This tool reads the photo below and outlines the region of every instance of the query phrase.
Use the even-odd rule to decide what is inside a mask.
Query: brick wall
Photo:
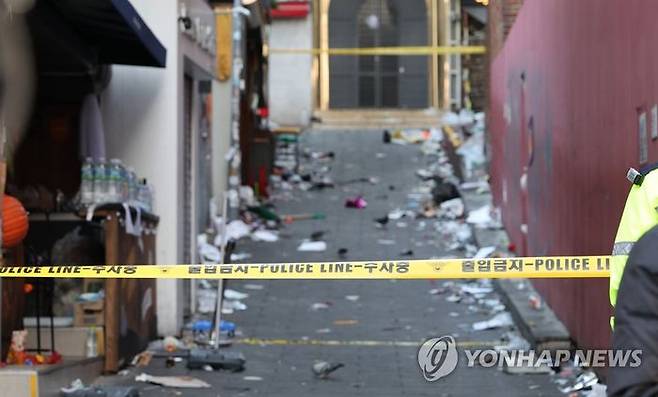
[[[489,11],[488,19],[489,51],[490,59],[493,59],[503,46],[504,42],[516,19],[518,13],[523,5],[524,0],[491,0],[488,7]]]

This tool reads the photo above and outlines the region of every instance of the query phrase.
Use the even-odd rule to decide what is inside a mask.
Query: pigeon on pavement
[[[374,221],[378,224],[378,227],[385,227],[389,220],[388,214],[380,218],[376,218]]]
[[[315,376],[321,379],[326,379],[331,373],[344,366],[344,363],[332,363],[324,361],[317,361],[312,365],[312,370]]]

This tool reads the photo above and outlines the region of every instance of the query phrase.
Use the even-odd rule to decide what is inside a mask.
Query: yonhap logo
[[[425,379],[430,382],[436,381],[452,373],[456,367],[458,362],[458,354],[455,339],[451,336],[443,336],[441,337],[428,339],[420,347],[418,353],[418,364]]]
[[[540,350],[488,349],[484,350],[476,349],[464,349],[458,352],[456,340],[451,336],[446,335],[425,340],[418,350],[417,359],[423,377],[429,382],[434,382],[449,375],[456,369],[459,359],[459,352],[465,355],[464,367],[469,368],[477,367],[488,368],[496,367],[501,368],[522,368],[559,367],[565,363],[573,360],[574,365],[595,368],[629,367],[634,369],[642,364],[642,350],[574,350]]]

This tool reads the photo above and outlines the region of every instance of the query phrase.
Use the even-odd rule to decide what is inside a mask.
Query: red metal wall
[[[492,62],[489,117],[492,185],[495,201],[502,209],[505,224],[520,253],[536,255],[589,254],[609,254],[622,207],[630,185],[624,177],[629,166],[639,167],[638,111],[647,110],[647,130],[650,162],[658,160],[658,141],[651,140],[651,107],[658,102],[658,24],[654,21],[658,11],[658,1],[618,0],[534,0],[525,2],[502,50]],[[610,335],[608,321],[610,311],[606,280],[536,280],[537,286],[582,347],[607,347]],[[523,167],[527,168],[527,189],[522,189]],[[525,223],[528,231],[526,240],[520,226]]]

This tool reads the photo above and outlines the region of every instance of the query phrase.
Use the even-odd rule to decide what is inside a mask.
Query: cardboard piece
[[[135,377],[135,381],[157,384],[166,387],[189,388],[210,388],[211,385],[199,379],[188,376],[154,376],[143,373]]]

